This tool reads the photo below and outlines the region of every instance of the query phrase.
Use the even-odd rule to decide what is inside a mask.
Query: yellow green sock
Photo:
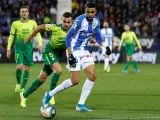
[[[138,70],[138,67],[135,61],[132,61],[132,64],[135,69]]]
[[[21,89],[25,88],[29,78],[29,71],[24,71],[24,73],[22,83]]]
[[[32,92],[36,91],[36,89],[40,87],[44,82],[40,82],[38,79],[37,77],[37,79],[33,81],[31,85],[23,94],[26,99],[31,93],[34,93]]]
[[[130,61],[127,61],[124,69],[125,70],[127,71],[130,64]]]
[[[20,84],[22,71],[18,69],[16,69],[16,83],[19,84]]]

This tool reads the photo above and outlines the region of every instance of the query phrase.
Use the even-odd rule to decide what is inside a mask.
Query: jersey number
[[[16,54],[16,61],[18,59],[19,55],[20,54]]]

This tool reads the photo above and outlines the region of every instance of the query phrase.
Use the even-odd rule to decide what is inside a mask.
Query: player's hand
[[[111,54],[111,50],[109,46],[107,46],[106,49],[106,54],[109,55]]]
[[[24,44],[27,44],[31,39],[29,36],[24,39]]]
[[[7,50],[7,55],[6,55],[9,60],[11,57],[11,50]]]
[[[43,46],[39,46],[39,53],[41,54],[43,50]]]
[[[69,58],[68,59],[69,65],[73,66],[71,67],[76,67],[77,59],[72,55],[74,54],[69,54]]]
[[[91,36],[89,40],[90,43],[96,43],[96,39],[95,39]]]

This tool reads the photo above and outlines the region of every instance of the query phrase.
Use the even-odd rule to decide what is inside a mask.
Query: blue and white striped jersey
[[[96,39],[98,43],[101,43],[102,41],[100,28],[100,24],[99,20],[96,16],[91,20],[87,20],[86,15],[87,14],[83,14],[76,18],[66,37],[66,45],[67,47],[71,47],[73,51],[80,50],[86,50],[88,49],[87,44],[88,46],[88,42],[90,38],[90,36],[94,34]]]
[[[107,46],[111,46],[112,44],[112,38],[114,35],[114,33],[112,29],[110,28],[106,28],[108,29],[103,28],[102,30],[101,28],[101,35],[103,40],[106,44]]]

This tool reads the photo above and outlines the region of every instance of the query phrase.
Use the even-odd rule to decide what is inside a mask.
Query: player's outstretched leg
[[[72,86],[73,84],[71,80],[72,79],[68,79],[66,80],[62,83],[56,87],[56,88],[49,92],[46,92],[42,101],[42,105],[49,104],[47,103],[51,100],[52,96],[56,95],[55,94],[65,90],[66,89]]]
[[[20,93],[21,102],[20,103],[21,108],[22,107],[26,107],[26,101],[28,96],[38,88],[44,83],[44,81],[42,82],[38,80],[38,77],[37,79],[33,81],[30,87],[25,91]]]
[[[56,86],[58,82],[59,78],[61,74],[58,74],[54,72],[52,76],[51,75],[50,84],[50,91],[54,89]],[[55,103],[54,95],[49,102],[51,105],[54,105]]]

